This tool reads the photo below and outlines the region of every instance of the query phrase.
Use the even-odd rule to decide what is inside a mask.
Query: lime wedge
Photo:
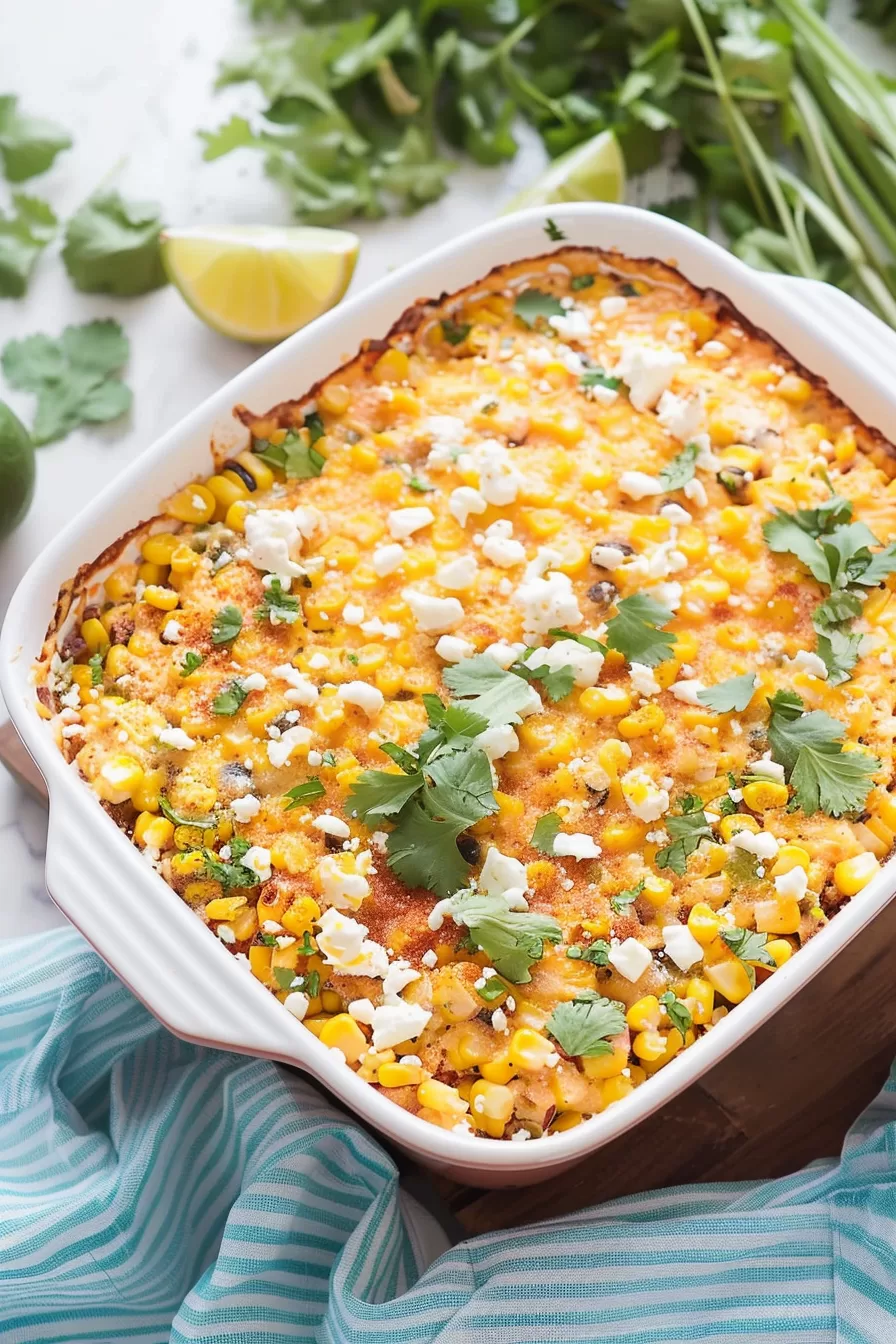
[[[35,479],[35,453],[31,438],[26,428],[6,403],[0,401],[0,539],[8,536],[24,517],[33,498]]]
[[[532,206],[596,200],[618,203],[624,199],[626,180],[625,162],[618,142],[612,131],[605,130],[557,158],[533,185],[516,195],[505,209],[506,213]]]
[[[265,344],[280,341],[334,306],[342,298],[351,280],[359,250],[359,238],[350,232],[310,227],[245,226],[213,228],[195,227],[165,230],[161,237],[162,259],[169,278],[195,313],[214,330],[238,340]]]

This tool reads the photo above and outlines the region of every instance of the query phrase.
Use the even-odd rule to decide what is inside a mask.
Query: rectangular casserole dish
[[[54,542],[26,575],[11,604],[0,644],[0,684],[17,727],[47,781],[52,805],[46,881],[54,899],[125,982],[174,1033],[203,1043],[283,1060],[307,1069],[366,1120],[421,1160],[463,1179],[485,1185],[520,1184],[554,1175],[659,1107],[732,1049],[844,946],[893,895],[892,860],[877,878],[757,993],[648,1083],[586,1124],[536,1144],[486,1144],[426,1124],[403,1111],[342,1066],[208,935],[174,893],[160,881],[68,768],[34,709],[30,670],[63,582],[156,508],[157,500],[209,468],[209,443],[226,452],[244,447],[246,432],[231,416],[236,402],[268,407],[294,396],[354,353],[361,339],[382,334],[418,298],[469,285],[493,267],[545,251],[542,209],[496,222],[396,273],[266,356],[194,412],[119,478]],[[896,438],[896,408],[887,391],[887,356],[896,346],[895,334],[841,293],[819,284],[758,275],[703,238],[665,219],[623,207],[582,205],[555,208],[551,214],[573,244],[615,249],[634,257],[655,256],[676,266],[695,286],[713,288],[815,374],[825,379],[855,413],[890,439]],[[158,902],[167,902],[164,921],[157,920]]]

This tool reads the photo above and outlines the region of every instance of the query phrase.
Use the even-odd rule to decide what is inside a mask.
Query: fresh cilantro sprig
[[[181,663],[179,673],[180,677],[185,678],[192,674],[202,664],[204,660],[203,656],[196,651],[192,650],[186,650]]]
[[[28,283],[40,253],[55,236],[58,221],[55,214],[48,204],[40,198],[14,192],[12,199],[12,210],[8,215],[0,210],[0,298],[21,298],[26,292]]]
[[[591,288],[594,284],[594,274],[584,273],[573,277],[570,279],[570,289],[574,291],[579,291],[584,289]]]
[[[240,680],[236,679],[226,685],[214,698],[212,704],[213,713],[230,717],[236,714],[248,696],[248,692],[244,688]]]
[[[618,390],[622,385],[622,380],[614,375],[609,374],[600,366],[594,366],[585,369],[580,376],[579,383],[580,390],[587,391],[597,386],[601,386],[614,391]]]
[[[659,480],[665,491],[672,492],[681,489],[693,479],[696,473],[696,465],[700,452],[700,446],[695,442],[688,442],[674,458],[659,472]]]
[[[71,147],[73,142],[67,131],[59,125],[47,119],[31,116],[18,110],[18,97],[11,95],[0,96],[0,158],[3,168],[3,174],[9,182],[19,183],[44,172],[51,166],[59,153]]]
[[[609,963],[610,944],[605,940],[601,939],[596,939],[589,944],[574,944],[567,949],[567,958],[575,960],[582,960],[600,967],[606,967]]]
[[[241,853],[239,847],[234,851],[234,841],[230,843],[232,861],[223,861],[213,850],[204,850],[205,876],[219,882],[225,891],[235,888],[252,887],[260,885],[260,878],[256,872],[242,864],[239,860],[249,848],[247,841]]]
[[[531,667],[525,661],[529,653],[536,650],[527,650],[523,657],[512,664],[508,671],[527,681],[540,683],[541,688],[551,701],[555,703],[564,698],[573,690],[575,682],[575,671],[569,664],[555,669],[544,663]]]
[[[462,344],[467,338],[472,328],[472,323],[458,323],[449,317],[441,318],[440,326],[443,339],[450,345],[455,346]]]
[[[536,823],[530,842],[531,846],[541,852],[550,856],[554,855],[554,844],[562,823],[559,815],[553,811],[540,817]]]
[[[327,459],[314,445],[323,433],[319,419],[306,416],[305,424],[300,430],[290,429],[282,441],[276,444],[264,439],[254,439],[251,450],[263,461],[284,473],[287,479],[306,479],[320,476]]]
[[[289,800],[284,810],[290,811],[304,804],[318,799],[325,796],[326,790],[319,778],[313,777],[289,789],[284,796],[284,800]]]
[[[471,942],[488,956],[491,963],[500,975],[514,984],[528,983],[531,978],[530,967],[544,956],[544,943],[558,943],[563,935],[560,926],[552,917],[529,911],[511,910],[504,897],[470,890],[462,890],[452,897],[445,912],[458,924],[466,928]]]
[[[236,639],[242,629],[243,619],[241,610],[234,604],[230,603],[221,608],[214,616],[211,628],[211,640],[213,644],[218,645],[229,643]]]
[[[7,342],[0,357],[4,376],[11,386],[34,394],[38,400],[31,434],[35,445],[43,445],[62,438],[82,424],[99,423],[117,419],[131,407],[131,392],[116,374],[128,360],[130,344],[117,321],[107,319],[67,327],[58,340],[39,334]]]
[[[744,711],[750,703],[758,681],[756,674],[750,673],[731,678],[697,692],[697,699],[704,705],[718,713]]]
[[[660,996],[659,1003],[666,1008],[667,1014],[673,1026],[684,1036],[693,1024],[693,1017],[687,1006],[682,1000],[678,999],[672,991],[668,991]]]
[[[629,663],[637,662],[652,667],[672,657],[676,635],[660,628],[670,621],[673,615],[672,610],[647,594],[635,594],[617,601],[617,614],[607,622],[606,645],[622,654]]]
[[[703,839],[712,839],[713,832],[706,818],[701,799],[695,795],[685,795],[681,800],[681,813],[677,815],[667,815],[664,819],[664,825],[673,842],[658,852],[655,859],[657,868],[669,868],[680,877],[686,873],[687,858],[697,849]]]
[[[565,310],[557,298],[536,288],[528,288],[517,295],[513,307],[514,314],[530,329],[535,327],[539,320],[547,321],[552,316],[565,316]]]
[[[622,915],[629,913],[631,905],[640,897],[644,890],[646,880],[642,879],[634,886],[611,895],[610,902],[611,907],[615,914]]]
[[[494,727],[520,723],[519,711],[530,700],[530,693],[524,679],[507,670],[500,668],[495,660],[484,654],[478,654],[443,670],[443,680],[456,697],[461,699],[465,707],[487,720],[488,726]]]
[[[864,751],[843,751],[843,740],[846,730],[842,723],[820,710],[805,712],[803,699],[795,692],[783,690],[775,693],[768,701],[770,712],[768,738],[774,760],[783,766],[794,793],[794,802],[808,815],[820,810],[834,817],[861,811],[871,786],[874,774],[882,767],[879,759]]]
[[[159,793],[159,807],[163,815],[176,826],[207,827],[214,825],[215,821],[214,813],[196,817],[187,817],[173,808],[164,793]]]
[[[118,191],[102,190],[90,196],[67,222],[62,259],[75,288],[83,292],[104,293],[125,297],[143,294],[165,285],[167,281],[160,250],[161,219],[159,206],[153,202],[126,200]]]
[[[751,984],[755,988],[756,983],[755,964],[773,968],[776,964],[767,949],[768,935],[742,928],[721,929],[720,936],[744,967]]]
[[[625,1006],[591,991],[580,993],[572,1002],[558,1003],[546,1025],[547,1031],[569,1056],[594,1058],[612,1054],[611,1039],[625,1031]]]
[[[294,624],[301,616],[301,605],[299,599],[291,593],[284,590],[280,579],[274,575],[264,590],[261,604],[255,611],[255,619],[260,622],[267,619],[273,627],[282,624]]]

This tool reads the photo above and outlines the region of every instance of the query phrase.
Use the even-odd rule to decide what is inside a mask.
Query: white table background
[[[203,164],[197,130],[216,127],[233,112],[250,113],[258,106],[252,85],[212,92],[217,60],[252,39],[253,29],[239,0],[0,0],[0,93],[17,92],[26,111],[53,118],[69,129],[75,142],[48,173],[21,188],[45,197],[64,220],[103,182],[135,197],[161,201],[166,223],[287,223],[290,219],[286,198],[262,175],[260,155],[241,152],[211,164]],[[206,396],[252,361],[259,352],[207,331],[170,287],[131,301],[77,294],[58,259],[58,243],[44,252],[25,301],[0,301],[0,342],[41,331],[56,335],[65,325],[115,315],[132,341],[127,378],[134,392],[133,412],[122,421],[73,435],[39,451],[36,497],[26,520],[0,548],[0,612],[42,544],[81,509],[108,480]],[[452,177],[448,196],[417,215],[355,226],[364,240],[352,292],[392,268],[488,218],[538,173],[545,159],[537,136],[522,126],[518,158],[504,168],[483,170],[466,162]],[[35,932],[65,922],[47,897],[44,882],[45,811],[0,767],[0,914],[0,937]],[[895,65],[874,34],[850,21],[851,0],[832,0],[833,24],[871,64]],[[0,394],[28,421],[33,400],[0,385]],[[654,197],[666,184],[655,173],[649,190]],[[8,203],[0,182],[0,206]]]

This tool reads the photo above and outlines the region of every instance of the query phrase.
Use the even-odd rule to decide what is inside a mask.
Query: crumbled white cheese
[[[483,751],[491,762],[501,759],[506,755],[519,749],[519,738],[511,725],[501,725],[486,729],[473,739],[473,744]]]
[[[692,966],[703,959],[703,949],[685,924],[666,925],[662,929],[666,952],[673,962],[683,971],[687,971]]]
[[[365,612],[363,606],[357,603],[347,602],[343,608],[342,613],[342,620],[344,624],[351,626],[360,626],[365,618]]]
[[[244,824],[249,822],[259,813],[261,805],[259,800],[253,794],[247,794],[242,797],[233,799],[229,805],[230,809],[237,821]]]
[[[281,733],[280,737],[275,740],[268,741],[266,750],[269,762],[273,767],[278,768],[284,766],[298,747],[305,745],[311,740],[312,734],[309,728],[297,725]]]
[[[636,983],[652,963],[652,954],[642,943],[633,938],[628,938],[620,944],[613,944],[608,955],[608,960],[619,973],[632,983]]]
[[[652,667],[636,662],[632,662],[630,666],[630,677],[632,688],[638,696],[647,698],[659,694],[661,689],[656,679]]]
[[[465,591],[471,588],[475,583],[478,571],[477,558],[472,554],[462,554],[443,565],[436,571],[435,580],[440,587],[453,591]]]
[[[305,570],[291,559],[290,550],[301,542],[303,534],[295,511],[271,509],[251,512],[246,515],[244,526],[247,558],[255,568],[277,576],[285,587],[289,586],[291,579],[302,575]]]
[[[702,682],[697,677],[688,680],[676,683],[669,687],[670,694],[682,703],[695,706],[703,705],[697,696],[706,689]]]
[[[591,687],[597,683],[604,661],[604,655],[598,650],[592,650],[574,640],[559,639],[550,646],[533,650],[524,660],[526,666],[533,671],[546,668],[552,671],[556,671],[564,667],[572,667],[574,674],[574,685],[580,688]]]
[[[315,937],[326,964],[334,967],[341,973],[352,975],[367,975],[381,978],[386,975],[389,965],[386,949],[381,945],[367,938],[368,928],[331,906],[320,915],[319,930]]]
[[[705,508],[708,502],[708,498],[705,487],[701,481],[695,477],[686,483],[683,489],[685,496],[699,508]]]
[[[506,670],[518,657],[525,649],[525,644],[511,644],[501,641],[488,645],[484,651],[485,655],[491,658],[501,667]]]
[[[644,498],[664,493],[665,488],[658,478],[639,471],[623,471],[618,480],[618,487],[621,492],[637,502]]]
[[[382,546],[375,549],[372,556],[372,565],[378,576],[384,577],[392,573],[400,567],[405,558],[405,551],[400,545],[394,543]]]
[[[697,353],[708,358],[720,359],[725,358],[730,354],[730,348],[723,342],[716,340],[709,340],[702,345]]]
[[[433,949],[429,949],[421,956],[421,961],[427,968],[432,969],[438,965],[438,957],[436,953]]]
[[[387,1001],[397,1000],[398,996],[407,985],[421,978],[419,973],[406,959],[399,959],[391,963],[383,982],[383,994]]]
[[[373,1016],[373,1048],[378,1051],[389,1049],[400,1044],[404,1041],[417,1038],[427,1025],[432,1015],[430,1011],[417,1005],[400,1000],[376,1007]]]
[[[764,777],[783,784],[785,780],[784,766],[770,759],[770,751],[760,759],[749,764],[746,773]]]
[[[348,839],[351,833],[348,824],[342,819],[328,813],[322,813],[311,822],[311,826],[327,835],[342,839]]]
[[[480,491],[469,486],[462,486],[453,489],[449,497],[448,509],[461,527],[465,527],[471,514],[476,515],[486,512],[487,503]]]
[[[257,875],[261,882],[267,881],[271,875],[271,859],[270,850],[262,846],[252,846],[243,856],[240,861],[242,865]]]
[[[483,555],[498,567],[507,568],[523,562],[527,556],[523,544],[512,538],[513,525],[509,520],[501,519],[491,524],[486,530],[482,548]]]
[[[176,619],[170,618],[162,629],[161,636],[166,643],[173,644],[179,642],[182,636],[183,630],[181,625]]]
[[[548,318],[549,323],[565,340],[587,338],[591,333],[591,326],[587,314],[579,309],[570,309],[563,315],[553,315]]]
[[[775,836],[767,832],[754,833],[746,829],[735,831],[731,842],[734,846],[754,855],[763,860],[773,859],[777,854],[779,843]]]
[[[671,523],[676,526],[690,523],[692,520],[692,516],[688,511],[674,501],[661,506],[659,514],[667,519]]]
[[[412,589],[404,589],[401,595],[410,608],[415,620],[418,630],[424,633],[435,634],[450,632],[464,619],[464,610],[459,600],[453,597],[442,598]]]
[[[620,357],[614,372],[628,387],[631,404],[638,410],[645,411],[653,408],[670,383],[677,368],[686,363],[685,354],[662,346],[654,345],[638,340],[627,340],[621,343]]]
[[[435,651],[445,662],[456,663],[472,656],[475,652],[475,646],[469,642],[457,636],[443,635],[436,642]]]
[[[377,688],[366,682],[357,680],[349,682],[337,688],[337,697],[344,703],[359,707],[370,717],[374,717],[383,709],[385,702],[384,694]]]
[[[668,811],[670,799],[668,791],[658,786],[646,770],[637,766],[622,776],[620,782],[624,798],[630,811],[642,821],[653,822]]]
[[[551,571],[544,578],[530,573],[527,568],[527,575],[513,595],[513,601],[523,614],[524,635],[544,635],[552,628],[574,628],[582,623],[583,618],[569,576],[558,571]]]
[[[777,875],[774,879],[774,884],[778,896],[787,898],[791,897],[799,901],[805,896],[808,885],[808,875],[801,866],[797,865],[787,872]]]
[[[468,434],[466,423],[458,417],[447,415],[435,415],[423,419],[420,424],[420,431],[430,438],[431,446],[426,464],[431,467],[440,467],[455,460],[462,450],[462,445]]]
[[[272,675],[286,681],[290,689],[286,692],[284,697],[288,703],[309,707],[315,704],[319,696],[318,688],[301,672],[290,664],[277,665],[273,670]]]
[[[626,297],[619,295],[608,295],[601,299],[598,306],[600,315],[603,319],[608,320],[621,315],[626,309],[628,305],[628,301]]]
[[[435,521],[435,516],[427,506],[412,506],[393,510],[388,515],[387,521],[390,534],[397,540],[404,540]]]
[[[300,991],[291,991],[283,1001],[284,1007],[294,1016],[301,1021],[305,1016],[308,1010],[310,1003],[309,997],[304,993]]]
[[[197,744],[182,728],[169,726],[161,730],[158,735],[158,739],[161,744],[178,750],[189,750]]]
[[[243,690],[248,693],[265,690],[267,686],[267,679],[261,672],[254,672],[241,679],[240,683]]]
[[[682,396],[667,390],[662,393],[656,409],[657,419],[672,437],[684,444],[691,441],[700,430],[704,412],[702,391],[698,391],[696,395]]]
[[[591,550],[591,561],[597,567],[609,570],[613,570],[623,565],[627,557],[626,552],[611,544],[598,543]]]
[[[816,653],[800,649],[793,658],[789,660],[790,666],[811,676],[824,680],[828,678],[828,670],[822,658]]]
[[[601,848],[594,840],[592,836],[585,833],[558,833],[555,838],[553,852],[556,857],[568,857],[578,860],[592,859],[601,856]]]
[[[513,503],[526,480],[514,464],[507,448],[497,440],[487,439],[473,446],[470,452],[462,455],[458,460],[459,468],[477,470],[479,477],[479,494],[484,503],[502,507]],[[482,512],[482,509],[469,508],[467,512]],[[452,503],[458,491],[454,490],[451,496]]]
[[[525,890],[527,883],[525,866],[518,860],[504,854],[494,846],[490,846],[479,876],[479,886],[490,895],[501,895],[510,890]]]

